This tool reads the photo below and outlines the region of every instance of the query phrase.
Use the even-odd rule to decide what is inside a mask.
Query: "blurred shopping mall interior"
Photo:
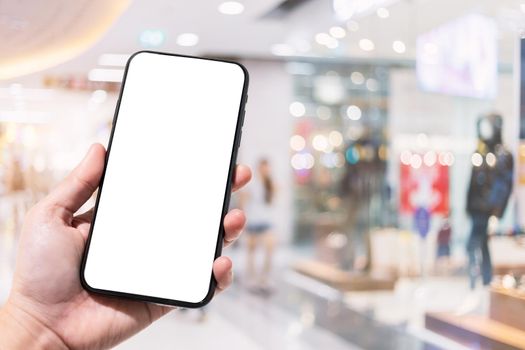
[[[125,63],[131,54],[142,49],[233,60],[246,65],[250,75],[249,96],[238,163],[250,164],[255,174],[251,184],[233,198],[231,206],[247,209],[248,226],[239,242],[223,251],[234,260],[234,285],[201,310],[176,310],[116,349],[209,349],[223,343],[232,349],[525,349],[525,46],[525,2],[521,0],[213,0],[201,1],[179,0],[5,0],[0,2],[0,304],[6,300],[11,284],[19,234],[25,213],[70,171],[94,141],[107,144]],[[250,214],[254,207],[265,211],[264,220]],[[196,143],[206,143],[197,130],[190,130]],[[250,195],[263,190],[264,196]]]

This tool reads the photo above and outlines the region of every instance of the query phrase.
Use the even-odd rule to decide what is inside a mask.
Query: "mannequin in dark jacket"
[[[477,125],[479,141],[477,150],[472,156],[472,162],[473,166],[467,198],[467,211],[472,221],[472,230],[467,245],[467,250],[469,258],[469,273],[471,290],[475,288],[477,278],[480,273],[484,285],[488,285],[492,278],[492,267],[488,243],[488,235],[487,231],[489,218],[493,216],[502,218],[512,190],[513,180],[513,155],[502,145],[502,127],[503,121],[501,116],[497,114],[489,114],[480,118]]]

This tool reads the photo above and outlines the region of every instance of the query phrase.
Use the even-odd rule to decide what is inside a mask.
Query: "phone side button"
[[[237,140],[237,144],[236,147],[239,148],[241,143],[242,135],[242,129],[239,134],[239,136]]]
[[[243,110],[241,117],[241,126],[245,125],[244,124],[245,117],[246,111],[247,110]]]

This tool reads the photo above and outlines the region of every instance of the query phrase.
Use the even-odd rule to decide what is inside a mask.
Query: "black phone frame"
[[[170,306],[189,308],[197,308],[205,306],[212,300],[217,284],[212,272],[210,278],[210,282],[208,292],[202,301],[198,302],[191,302],[123,292],[107,290],[95,288],[89,285],[85,278],[85,268],[89,252],[90,243],[93,232],[100,199],[103,187],[104,180],[118,117],[121,102],[127,75],[131,61],[136,56],[142,53],[156,54],[202,60],[204,60],[234,64],[240,67],[244,75],[244,82],[238,112],[235,134],[232,147],[230,162],[219,227],[214,260],[221,256],[224,237],[224,228],[223,224],[224,218],[228,211],[229,204],[235,173],[236,161],[240,144],[245,114],[245,110],[248,94],[249,74],[246,68],[238,62],[226,60],[201,57],[146,50],[141,50],[131,55],[126,64],[121,87],[113,118],[112,127],[108,144],[102,176],[100,181],[97,195],[95,205],[93,209],[93,217],[81,263],[80,272],[80,280],[82,287],[89,292],[114,297],[118,297]]]

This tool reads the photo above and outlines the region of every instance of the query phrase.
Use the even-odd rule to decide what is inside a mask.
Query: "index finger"
[[[250,168],[244,165],[237,165],[235,171],[234,181],[233,186],[233,191],[237,191],[249,182],[252,176]]]

